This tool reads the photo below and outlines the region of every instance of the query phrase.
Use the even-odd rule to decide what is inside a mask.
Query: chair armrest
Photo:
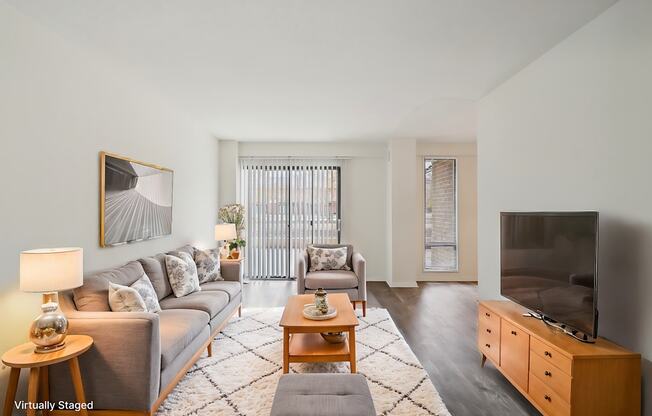
[[[298,256],[297,258],[295,271],[297,279],[297,294],[305,294],[305,279],[307,271],[307,266],[308,262],[307,255],[305,252],[303,254]]]
[[[159,316],[153,313],[137,312],[96,312],[68,311],[66,315],[69,322],[69,334],[83,334],[93,337],[93,347],[79,358],[87,401],[94,401],[94,409],[149,410],[158,397],[160,385],[161,359],[161,346],[159,328]],[[50,367],[50,393],[54,401],[65,400],[74,401],[74,393],[70,381],[70,375],[67,362]]]
[[[240,281],[242,284],[241,269],[241,261],[220,261],[221,276],[222,276],[224,280],[233,281]]]
[[[358,279],[358,293],[361,300],[367,300],[366,289],[366,261],[362,255],[358,252],[354,252],[352,255],[352,262],[353,270],[356,275]]]

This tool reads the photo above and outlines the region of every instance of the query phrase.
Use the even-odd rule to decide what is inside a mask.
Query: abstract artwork
[[[172,226],[173,171],[159,166],[104,152],[100,152],[101,196],[101,212],[100,243],[101,247],[112,246],[155,238],[171,234]]]

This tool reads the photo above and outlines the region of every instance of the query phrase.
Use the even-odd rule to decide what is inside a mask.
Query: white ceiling
[[[8,0],[16,9],[33,17],[65,36],[93,47],[139,72],[219,138],[246,140],[378,140],[407,137],[451,141],[473,141],[475,137],[475,101],[610,6],[615,0],[187,0]]]

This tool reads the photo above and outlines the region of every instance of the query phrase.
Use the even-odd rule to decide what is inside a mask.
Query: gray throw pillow
[[[220,272],[219,249],[198,250],[197,249],[194,254],[194,259],[197,267],[198,277],[200,283],[223,280]]]
[[[333,248],[321,248],[310,246],[307,248],[310,260],[310,266],[309,271],[336,270],[350,270],[349,266],[346,264],[347,256],[347,247]]]
[[[146,274],[142,274],[144,275],[134,283],[129,286],[138,291],[138,292],[144,301],[148,312],[157,313],[161,311],[156,292],[149,278]]]
[[[115,312],[146,312],[147,308],[144,301],[136,289],[110,282],[109,283],[108,299],[111,310]]]
[[[168,278],[175,297],[181,297],[200,290],[197,268],[193,259],[189,254],[181,252],[178,256],[166,255],[165,258],[166,267],[168,274]]]

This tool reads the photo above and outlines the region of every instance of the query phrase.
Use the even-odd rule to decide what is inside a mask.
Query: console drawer
[[[534,352],[531,352],[530,357],[530,378],[535,375],[544,384],[549,387],[561,397],[565,402],[570,402],[571,392],[571,377],[562,371],[557,367]]]
[[[486,322],[480,321],[478,329],[478,345],[481,352],[497,364],[499,363],[500,353],[499,355],[500,335],[500,326],[496,329],[490,326],[491,322]]]
[[[549,387],[544,384],[536,375],[532,375],[529,379],[529,385],[528,396],[538,404],[547,416],[570,416],[570,405],[566,402]]]
[[[565,356],[556,349],[534,337],[533,336],[531,344],[531,350],[548,362],[560,369],[568,375],[572,375],[572,363],[571,359]]]
[[[495,332],[500,332],[500,316],[492,312],[488,309],[479,304],[478,313],[478,326],[484,325],[488,328]]]

